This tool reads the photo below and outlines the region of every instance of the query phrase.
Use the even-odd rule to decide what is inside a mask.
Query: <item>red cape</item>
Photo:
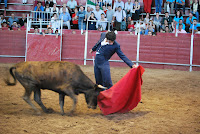
[[[137,106],[141,99],[141,94],[142,76],[143,72],[145,71],[143,67],[141,66],[136,67],[138,68],[133,68],[119,81],[113,86],[109,89],[101,92],[100,93],[98,97],[98,104],[103,114],[106,115],[113,113],[123,113],[127,112],[131,110]]]

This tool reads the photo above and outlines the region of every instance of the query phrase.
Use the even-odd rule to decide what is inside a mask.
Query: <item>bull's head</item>
[[[100,85],[96,85],[96,83],[93,90],[91,90],[85,94],[85,98],[88,106],[88,108],[96,109],[97,105],[97,97],[101,91],[103,91],[107,89],[107,88]]]

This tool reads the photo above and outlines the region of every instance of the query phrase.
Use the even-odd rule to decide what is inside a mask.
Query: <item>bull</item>
[[[14,80],[14,82],[10,82],[9,79],[5,79],[5,83],[8,85],[16,85],[16,80],[18,80],[25,89],[25,92],[23,98],[36,112],[37,114],[41,114],[40,111],[34,105],[30,100],[30,96],[33,91],[34,93],[34,99],[46,114],[47,113],[53,112],[53,109],[49,108],[47,109],[44,105],[41,100],[41,89],[47,89],[59,93],[59,100],[61,115],[64,115],[64,109],[63,111],[64,101],[65,95],[69,96],[73,100],[73,104],[71,109],[68,114],[72,114],[75,110],[76,105],[77,101],[76,95],[83,93],[85,96],[86,102],[88,106],[88,108],[96,109],[97,105],[97,97],[100,91],[107,89],[101,85],[97,85],[88,78],[83,72],[78,65],[69,62],[59,61],[44,62],[38,61],[31,61],[29,62],[24,62],[18,63],[11,67],[10,69],[10,73]]]

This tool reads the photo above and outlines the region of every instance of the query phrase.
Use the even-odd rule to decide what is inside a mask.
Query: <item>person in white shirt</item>
[[[116,9],[120,6],[123,10],[124,8],[124,2],[122,0],[118,0],[114,3],[113,10],[116,11],[118,10]]]
[[[103,0],[103,5],[107,6],[105,5],[109,4],[112,5],[112,0]]]
[[[122,20],[123,21],[127,22],[126,21],[126,14],[124,10],[122,10],[121,6],[119,6],[117,11],[114,13],[113,17],[113,21],[112,21],[113,23],[116,18],[115,24],[116,28],[116,30],[120,31],[121,29]]]
[[[71,9],[73,9],[77,6],[77,2],[74,0],[70,0],[67,2],[67,6]]]
[[[100,11],[100,8],[98,4],[97,4],[95,8],[97,9],[94,11],[95,16],[97,19],[98,20],[102,19],[101,18],[101,14],[104,13],[101,9]]]
[[[58,16],[59,14],[59,10],[57,6],[56,8],[57,4],[55,2],[53,6],[51,9],[51,14],[56,13],[57,13]]]
[[[57,28],[59,31],[60,27],[60,20],[58,20],[58,18],[57,13],[54,13],[52,18],[51,19],[51,23],[50,21],[51,29],[52,27],[54,34]]]
[[[133,2],[132,4],[131,0],[128,0],[125,4],[125,10],[127,17],[128,19],[128,17],[132,17],[132,13],[130,12],[133,8]]]
[[[105,14],[103,12],[101,15],[101,19],[97,21],[96,26],[97,29],[101,31],[102,31],[106,30],[107,24],[107,18],[105,18]]]

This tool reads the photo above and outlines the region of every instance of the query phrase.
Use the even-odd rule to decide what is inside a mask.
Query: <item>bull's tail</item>
[[[6,84],[12,86],[16,85],[16,78],[13,72],[13,69],[16,69],[16,67],[11,67],[10,69],[10,73],[14,80],[13,84],[12,82],[10,82],[9,78],[5,79],[4,80]]]

